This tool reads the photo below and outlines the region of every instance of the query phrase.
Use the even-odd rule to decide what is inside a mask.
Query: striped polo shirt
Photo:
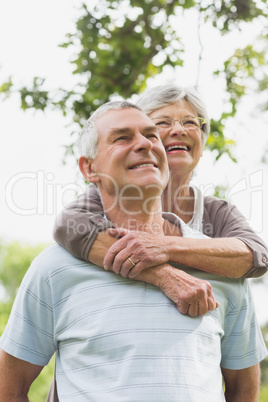
[[[170,401],[193,402],[216,402],[225,401],[222,386],[221,367],[232,369],[241,369],[257,364],[266,356],[266,350],[257,321],[248,280],[228,279],[178,265],[175,266],[196,277],[210,281],[214,294],[220,305],[216,310],[201,317],[192,318],[179,313],[174,304],[158,288],[138,281],[126,279],[74,257],[57,243],[46,249],[34,260],[23,281],[15,301],[9,321],[0,342],[0,347],[13,356],[37,365],[46,365],[57,350],[57,387],[60,401],[125,402],[166,402]],[[204,236],[183,228],[184,236],[196,238]]]

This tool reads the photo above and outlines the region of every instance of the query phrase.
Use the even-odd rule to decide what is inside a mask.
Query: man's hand
[[[167,297],[173,301],[180,313],[191,316],[192,317],[205,315],[208,311],[212,311],[218,307],[219,303],[215,300],[210,283],[207,281],[196,278],[168,264],[165,264],[160,266],[148,269],[141,272],[135,279],[148,282],[160,287]]]
[[[120,239],[112,245],[108,251],[104,259],[104,268],[107,270],[111,270],[117,274],[119,274],[125,278],[135,278],[139,273],[145,269],[165,263],[170,260],[170,256],[168,252],[167,241],[168,237],[163,235],[157,235],[140,232],[131,232],[125,229],[120,228],[118,229],[108,229],[108,234]]]

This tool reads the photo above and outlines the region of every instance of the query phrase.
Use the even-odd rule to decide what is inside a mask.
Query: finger
[[[133,256],[127,258],[123,263],[120,270],[120,275],[125,278],[130,278],[130,275],[132,271],[135,267],[132,263],[131,261],[133,261]]]
[[[132,266],[131,269],[128,274],[128,278],[133,279],[137,277],[142,270],[146,268],[142,262],[140,261],[139,261],[135,263],[135,266]],[[136,260],[134,256],[132,254],[131,259],[131,260],[135,262]]]
[[[186,315],[188,313],[189,303],[179,303],[181,304],[176,304],[177,309],[178,309],[181,314]]]
[[[130,264],[130,268],[133,268],[133,264],[128,260],[129,256],[129,252],[125,249],[123,250],[118,252],[115,256],[111,267],[112,271],[118,274],[122,274],[121,272],[126,261],[128,262],[128,267]]]
[[[122,228],[109,228],[108,230],[107,228],[107,233],[111,236],[115,238],[121,238],[130,232],[126,229]]]
[[[189,305],[187,315],[189,315],[191,317],[195,317],[199,315],[199,302],[197,301],[195,302],[194,303]]]
[[[120,251],[125,249],[126,245],[124,239],[124,237],[113,244],[109,249],[104,258],[104,269],[106,269],[107,270],[112,268],[114,261],[114,260],[116,256]],[[121,262],[125,261],[128,256],[127,254],[124,259]]]
[[[198,315],[201,316],[205,315],[209,310],[208,306],[208,302],[207,298],[203,299],[202,299],[198,302],[199,306]]]
[[[208,311],[212,311],[216,309],[219,305],[219,304],[216,300],[214,296],[211,284],[207,283],[207,303]]]
[[[219,304],[214,297],[214,296],[210,297],[208,299],[208,311],[212,311],[216,309],[219,305]]]

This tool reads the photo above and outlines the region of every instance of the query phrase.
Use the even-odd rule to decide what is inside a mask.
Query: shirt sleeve
[[[0,340],[0,347],[7,353],[17,358],[40,366],[46,366],[55,352],[57,347],[55,341],[52,299],[50,285],[44,273],[45,269],[39,269],[35,259],[27,272],[18,291],[6,328]]]
[[[246,219],[240,211],[233,205],[224,200],[217,199],[216,197],[205,197],[203,223],[203,232],[210,237],[218,238],[229,237],[234,237],[245,243],[251,250],[253,254],[253,268],[243,277],[259,277],[265,274],[268,268],[268,251],[267,246],[265,243],[255,232],[249,225]]]
[[[72,254],[81,259],[88,261],[88,254],[99,232],[104,231],[114,225],[105,218],[101,198],[97,187],[93,185],[89,185],[85,193],[78,197],[78,199],[68,205],[58,216],[55,222],[53,230],[53,236],[55,240]]]
[[[262,361],[267,355],[267,351],[256,316],[254,303],[248,281],[242,279],[241,282],[239,300],[236,306],[235,306],[232,300],[228,300],[228,307],[224,322],[224,335],[222,339],[222,354],[221,367],[229,369],[238,370],[256,365]],[[238,301],[238,295],[235,295]]]

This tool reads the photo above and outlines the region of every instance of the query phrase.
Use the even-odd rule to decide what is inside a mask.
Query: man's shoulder
[[[81,264],[85,264],[85,262],[77,258],[71,254],[65,249],[57,243],[55,243],[45,248],[33,261],[31,266],[35,269],[42,270],[47,273],[48,273],[56,269],[60,269],[67,266],[76,266]]]

